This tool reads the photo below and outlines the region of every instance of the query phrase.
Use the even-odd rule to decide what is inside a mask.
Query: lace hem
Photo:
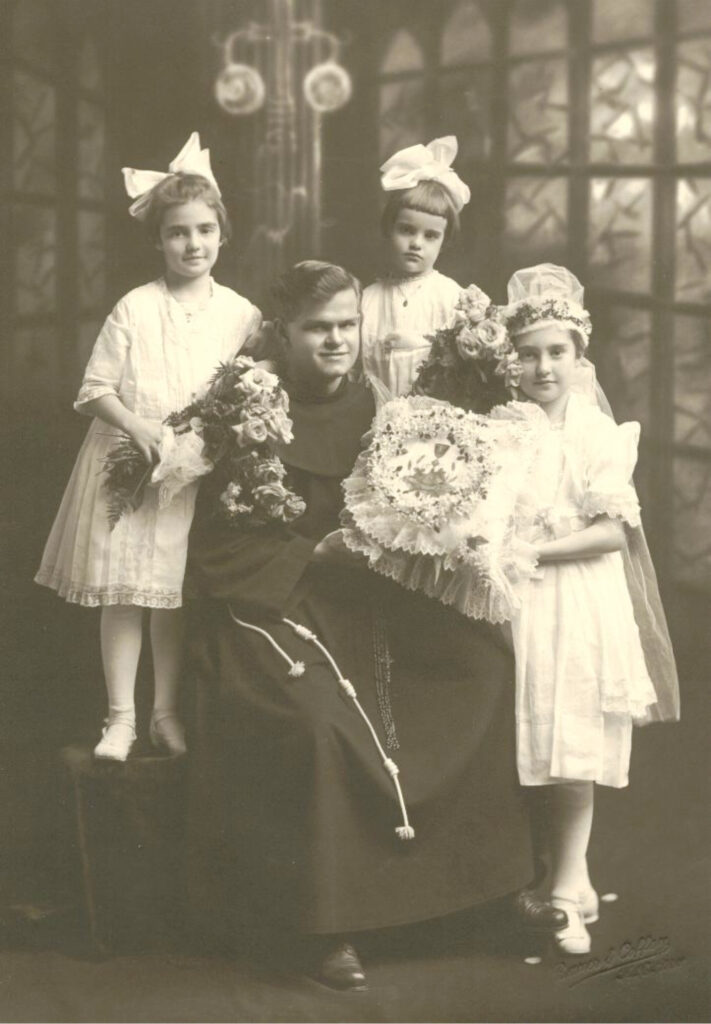
[[[497,624],[510,620],[520,606],[521,598],[518,584],[532,576],[536,568],[536,560],[530,554],[529,545],[509,554],[505,565],[497,566],[493,560],[480,556],[477,563],[458,564],[441,556],[411,555],[404,552],[384,549],[359,531],[346,528],[343,532],[344,543],[352,551],[365,555],[372,570],[393,580],[407,589],[421,592],[455,609],[469,618],[485,620]]]
[[[182,592],[168,591],[157,592],[143,591],[128,586],[112,585],[105,587],[90,587],[67,580],[59,574],[46,571],[39,571],[34,578],[35,582],[56,591],[58,595],[69,603],[74,603],[86,607],[98,607],[116,605],[132,605],[150,608],[165,609],[174,609],[182,606]]]
[[[613,493],[590,491],[583,496],[581,510],[585,516],[592,518],[602,514],[621,519],[633,527],[639,526],[641,522],[639,503],[634,489],[630,486],[619,492]]]

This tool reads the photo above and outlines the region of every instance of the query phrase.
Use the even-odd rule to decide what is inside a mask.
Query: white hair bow
[[[170,163],[168,172],[141,170],[126,167],[122,168],[126,190],[129,196],[135,200],[129,208],[129,213],[141,221],[147,213],[149,195],[152,189],[163,180],[173,174],[180,172],[201,175],[211,183],[220,197],[221,193],[211,169],[209,149],[201,149],[199,133],[193,132],[179,153]]]
[[[436,139],[425,145],[419,144],[400,150],[385,162],[380,169],[382,173],[381,181],[382,187],[385,191],[408,189],[425,180],[433,180],[439,182],[449,191],[458,213],[471,199],[470,189],[451,167],[459,149],[455,135]]]

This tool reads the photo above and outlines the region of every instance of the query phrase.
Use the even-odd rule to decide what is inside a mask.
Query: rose
[[[254,477],[261,483],[268,483],[282,481],[286,471],[279,459],[273,459],[266,459],[259,463],[254,468]]]
[[[256,366],[244,372],[236,383],[235,388],[243,394],[251,396],[259,394],[263,392],[267,392],[279,386],[279,381],[276,375]]]
[[[474,330],[475,337],[479,348],[480,357],[484,358],[488,357],[501,360],[510,348],[510,341],[505,327],[501,322],[491,319],[484,319]]]
[[[290,443],[293,439],[292,424],[290,420],[282,409],[279,408],[263,411],[261,418],[269,437],[276,441],[286,444]]]
[[[461,292],[455,308],[455,317],[458,322],[466,321],[477,322],[483,319],[490,304],[490,298],[477,286],[473,284]]]
[[[285,521],[290,521],[304,514],[306,510],[306,503],[299,495],[293,494],[289,494],[284,501],[282,507],[282,511]]]
[[[478,358],[480,354],[479,346],[474,331],[468,327],[463,327],[460,331],[456,338],[456,344],[460,357],[464,360],[473,360]]]
[[[504,378],[504,383],[506,387],[518,387],[523,370],[517,351],[513,350],[504,355],[498,364],[495,370],[496,374]]]
[[[255,417],[252,417],[244,422],[236,425],[232,425],[231,429],[235,434],[237,442],[240,446],[245,447],[250,444],[257,444],[264,443],[268,437],[267,427],[262,420]]]
[[[255,500],[261,505],[268,506],[283,504],[288,497],[289,493],[283,485],[276,481],[255,486],[252,492]]]

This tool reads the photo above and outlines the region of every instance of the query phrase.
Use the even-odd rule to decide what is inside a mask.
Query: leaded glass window
[[[511,67],[509,82],[509,109],[508,150],[510,159],[518,162],[539,163],[550,165],[558,163],[568,155],[568,104],[567,65],[563,58],[522,62]]]
[[[653,51],[647,48],[642,50],[618,51],[594,59],[592,64],[590,118],[590,161],[598,163],[649,163],[652,158],[653,132],[655,113],[654,82],[655,76],[655,61]]]
[[[677,159],[680,163],[708,161],[711,148],[711,38],[680,42],[677,47],[676,114]]]

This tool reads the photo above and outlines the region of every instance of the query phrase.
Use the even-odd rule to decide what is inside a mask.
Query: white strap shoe
[[[551,905],[566,912],[568,919],[568,925],[554,933],[554,940],[557,946],[562,952],[572,955],[584,955],[590,952],[591,946],[591,937],[585,926],[583,915],[579,902],[575,900],[557,896],[551,896]]]
[[[594,888],[590,887],[580,891],[579,898],[580,909],[585,923],[590,924],[597,922],[599,919],[599,901],[598,894]]]
[[[149,730],[150,739],[155,748],[165,753],[175,756],[183,756],[187,751],[184,728],[178,716],[173,712],[158,712],[154,711],[151,716]]]
[[[94,758],[102,760],[111,760],[121,762],[125,762],[136,740],[135,728],[132,724],[120,721],[112,722],[107,719],[102,732],[102,738],[94,749]]]

